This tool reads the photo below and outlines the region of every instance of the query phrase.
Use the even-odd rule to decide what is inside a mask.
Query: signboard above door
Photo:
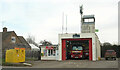
[[[73,38],[80,38],[80,35],[79,34],[75,34],[74,33]]]

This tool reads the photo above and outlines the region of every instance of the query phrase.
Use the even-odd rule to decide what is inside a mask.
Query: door
[[[66,60],[66,40],[62,40],[62,60]]]
[[[66,51],[66,41],[70,41],[79,40],[89,40],[89,60],[92,60],[92,39],[90,38],[83,38],[79,39],[63,39],[62,42],[62,60],[66,60],[67,53],[66,55],[67,52]]]
[[[92,39],[89,39],[89,60],[92,60]]]

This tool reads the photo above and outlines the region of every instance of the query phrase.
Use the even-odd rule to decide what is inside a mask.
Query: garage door
[[[89,40],[89,60],[92,60],[92,39],[90,38],[82,38],[78,39],[62,39],[62,60],[66,60],[67,56],[66,58],[66,41],[70,41],[81,40],[79,41],[84,40]]]

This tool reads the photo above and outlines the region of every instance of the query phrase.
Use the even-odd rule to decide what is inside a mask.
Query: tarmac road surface
[[[118,68],[118,59],[116,60],[105,60],[103,59],[99,61],[95,61],[83,60],[72,60],[58,61],[30,61],[28,62],[33,64],[33,66],[28,68]],[[3,68],[16,68],[16,67],[8,66],[3,66]],[[27,68],[25,67],[17,67],[18,68]]]

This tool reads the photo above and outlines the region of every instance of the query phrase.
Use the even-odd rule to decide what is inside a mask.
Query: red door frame
[[[66,40],[68,41],[79,40],[89,40],[89,59],[91,62],[92,58],[92,38],[81,38],[79,39],[62,39],[62,60],[66,60]]]

